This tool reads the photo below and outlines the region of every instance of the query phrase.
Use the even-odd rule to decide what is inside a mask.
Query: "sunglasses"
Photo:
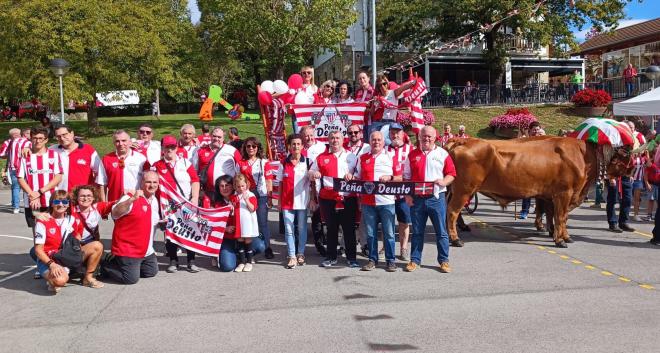
[[[300,73],[303,75],[312,75],[312,72],[310,71],[304,71]]]
[[[381,83],[382,86],[387,86],[388,84],[388,82],[386,81],[382,82]]]
[[[144,134],[148,135],[152,134],[152,131],[144,130],[139,130],[139,134]]]
[[[249,148],[259,148],[255,145],[247,145],[244,147]]]
[[[357,135],[361,132],[359,131],[349,131],[348,134],[351,135]]]
[[[53,200],[53,205],[56,206],[62,205],[64,206],[68,206],[69,204],[69,200],[65,199],[57,199]]]

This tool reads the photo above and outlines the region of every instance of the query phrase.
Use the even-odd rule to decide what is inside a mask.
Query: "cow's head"
[[[619,176],[629,175],[633,167],[632,162],[632,155],[630,147],[624,146],[625,147],[616,148],[607,166],[607,174],[611,177],[621,177]]]

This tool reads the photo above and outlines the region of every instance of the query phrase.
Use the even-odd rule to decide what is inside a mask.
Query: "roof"
[[[640,23],[630,26],[618,29],[612,32],[604,33],[596,36],[582,43],[579,50],[576,54],[601,54],[604,52],[626,48],[650,42],[656,40],[660,40],[660,18]]]

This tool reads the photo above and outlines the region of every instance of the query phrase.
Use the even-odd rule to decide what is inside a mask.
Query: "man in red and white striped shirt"
[[[234,177],[239,171],[236,165],[238,161],[242,160],[240,152],[232,146],[226,143],[224,139],[225,136],[223,128],[217,127],[212,130],[211,135],[212,140],[211,144],[198,149],[195,152],[192,159],[192,163],[196,170],[201,180],[206,180],[205,184],[201,185],[201,189],[205,191],[202,197],[202,206],[204,207],[213,198],[215,181],[220,177],[224,175],[228,175]]]
[[[18,170],[18,181],[25,194],[24,204],[26,208],[25,213],[26,220],[29,227],[34,228],[35,222],[35,213],[46,211],[49,204],[52,192],[62,179],[62,170],[60,158],[58,153],[52,150],[47,149],[46,145],[48,141],[48,130],[40,126],[32,129],[31,139],[32,145],[29,157],[21,159],[20,166]]]
[[[311,166],[316,160],[317,156],[326,151],[327,147],[325,143],[320,142],[316,140],[314,128],[312,125],[305,125],[300,130],[300,135],[302,139],[303,145],[302,155],[308,158]],[[311,220],[312,232],[317,250],[321,256],[326,256],[326,250],[324,244],[326,240],[321,220],[320,208],[317,208],[313,213],[312,211]]]
[[[395,214],[395,200],[393,195],[362,194],[359,199],[362,206],[362,223],[365,227],[369,249],[369,261],[361,270],[368,271],[375,269],[378,259],[378,241],[376,236],[378,223],[381,223],[382,227],[386,261],[386,270],[394,273],[397,269],[395,262],[394,218]],[[370,134],[370,140],[371,152],[361,155],[358,161],[355,175],[356,179],[369,182],[379,181],[386,182],[397,180],[401,180],[401,176],[396,176],[395,171],[400,170],[398,163],[391,154],[386,151],[384,147],[385,140],[383,134],[379,131],[375,131]],[[351,180],[351,175],[346,178]]]
[[[18,215],[20,204],[20,193],[21,189],[17,177],[21,155],[21,151],[26,148],[31,148],[31,143],[29,139],[21,137],[21,130],[17,128],[12,128],[9,132],[10,139],[6,140],[3,144],[0,150],[0,158],[7,158],[7,163],[5,169],[7,175],[11,182],[12,203],[13,213]]]
[[[398,224],[401,260],[405,261],[409,261],[410,253],[408,245],[410,226],[412,223],[410,208],[402,195],[395,198],[395,211]],[[389,133],[391,144],[387,147],[387,151],[391,154],[401,168],[403,168],[403,165],[409,154],[413,149],[411,144],[405,142],[407,137],[401,125],[397,123],[392,123],[389,128]],[[399,175],[403,174],[401,169],[394,174]]]
[[[117,130],[113,135],[113,140],[115,147],[115,151],[107,154],[102,158],[102,166],[96,179],[96,183],[101,186],[102,195],[107,193],[106,199],[111,202],[120,199],[125,193],[134,193],[140,186],[143,170],[148,169],[149,165],[145,156],[131,149],[131,142],[129,134],[123,130]]]
[[[438,253],[437,259],[440,266],[440,272],[447,273],[451,271],[449,264],[449,244],[446,226],[446,202],[445,197],[447,186],[451,184],[456,176],[456,172],[453,161],[447,152],[442,148],[435,145],[436,137],[436,129],[430,126],[426,126],[421,129],[418,137],[419,147],[410,153],[404,165],[403,177],[405,181],[422,182],[434,182],[433,193],[429,195],[406,196],[406,200],[411,207],[413,231],[411,250],[411,260],[404,269],[410,273],[420,267],[424,241],[424,237],[427,220],[431,217],[436,235],[436,242]]]
[[[94,183],[101,167],[101,160],[95,149],[90,144],[83,144],[80,140],[76,139],[73,131],[68,125],[59,125],[55,131],[55,136],[59,143],[58,145],[51,146],[51,148],[59,153],[63,170],[63,177],[57,189],[71,192],[75,186],[82,185],[90,185]],[[100,201],[105,201],[105,195],[101,195]]]
[[[335,192],[333,188],[333,178],[344,178],[352,173],[355,168],[357,157],[342,148],[343,134],[339,131],[332,131],[328,136],[329,150],[319,155],[311,168],[310,177],[316,181],[316,191],[318,191],[320,211],[327,226],[327,243],[326,260],[321,263],[322,267],[330,267],[337,264],[338,226],[342,227],[346,250],[346,257],[350,267],[358,267],[356,255],[355,219],[357,214],[357,196],[348,194]]]

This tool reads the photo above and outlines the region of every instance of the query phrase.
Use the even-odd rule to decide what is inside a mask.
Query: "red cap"
[[[175,147],[179,145],[178,144],[177,140],[174,136],[170,135],[166,135],[162,137],[161,142],[162,147],[166,147],[173,146]]]

